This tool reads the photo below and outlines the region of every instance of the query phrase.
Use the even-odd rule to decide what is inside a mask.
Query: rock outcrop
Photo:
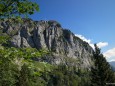
[[[6,33],[12,37],[11,41],[11,45],[17,47],[30,47],[40,49],[45,49],[50,51],[53,52],[53,56],[52,57],[53,59],[50,58],[50,56],[46,57],[46,61],[53,63],[57,63],[56,64],[60,63],[63,59],[68,58],[72,58],[80,60],[80,64],[79,62],[80,67],[89,68],[92,64],[92,57],[93,49],[89,46],[90,45],[79,38],[77,37],[69,30],[62,28],[60,24],[56,21],[51,20],[49,21],[42,21],[44,20],[38,21],[34,21],[30,19],[23,19],[23,23],[16,23],[15,20],[0,20],[0,29],[2,29],[4,33]]]

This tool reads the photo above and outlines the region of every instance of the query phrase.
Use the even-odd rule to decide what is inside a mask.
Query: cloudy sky
[[[115,0],[44,0],[33,0],[31,1],[35,1],[39,4],[40,8],[40,12],[36,12],[34,15],[30,16],[33,20],[54,20],[59,21],[63,28],[66,28],[71,30],[71,31],[85,41],[87,41],[93,48],[93,43],[97,43],[100,48],[101,48],[102,52],[106,57],[108,61],[112,61],[115,60]]]

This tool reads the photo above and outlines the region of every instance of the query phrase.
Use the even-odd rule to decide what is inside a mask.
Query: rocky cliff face
[[[78,59],[80,60],[79,65],[82,67],[89,68],[91,66],[92,62],[92,58],[93,49],[89,46],[90,45],[74,35],[71,31],[63,28],[61,26],[58,22],[52,20],[48,21],[34,21],[29,19],[25,19],[23,21],[25,22],[21,23],[16,23],[16,21],[14,20],[0,20],[0,29],[2,29],[4,33],[6,33],[12,37],[11,41],[11,45],[17,47],[30,47],[40,49],[45,49],[53,52],[53,56],[52,57],[53,59],[50,58],[50,56],[46,58],[48,62],[55,63],[57,64],[64,60],[66,58],[73,58]]]

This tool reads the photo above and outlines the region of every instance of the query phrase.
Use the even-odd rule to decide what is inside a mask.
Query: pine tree
[[[96,44],[95,45],[94,60],[94,65],[91,69],[91,86],[106,86],[107,83],[110,84],[115,82],[114,72],[112,71],[111,67],[107,61],[106,60],[102,53],[101,53],[99,48],[98,48]]]

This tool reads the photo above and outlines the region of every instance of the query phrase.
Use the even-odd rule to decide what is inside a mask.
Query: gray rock
[[[59,64],[60,62],[64,62],[64,59],[67,58],[72,58],[80,60],[79,66],[85,68],[90,68],[93,62],[92,60],[93,50],[89,45],[89,44],[85,42],[79,38],[74,35],[70,30],[64,29],[61,26],[58,22],[52,20],[50,21],[39,21],[25,20],[27,21],[23,24],[20,24],[14,25],[14,23],[10,23],[6,21],[0,21],[0,27],[3,27],[3,31],[8,34],[12,36],[12,38],[11,42],[13,46],[18,47],[30,47],[40,49],[45,49],[53,52],[53,56],[48,57],[50,56],[45,57],[46,61],[51,63],[54,64]],[[12,35],[11,32],[13,31],[17,31],[17,33]],[[51,57],[53,58],[50,58]]]

